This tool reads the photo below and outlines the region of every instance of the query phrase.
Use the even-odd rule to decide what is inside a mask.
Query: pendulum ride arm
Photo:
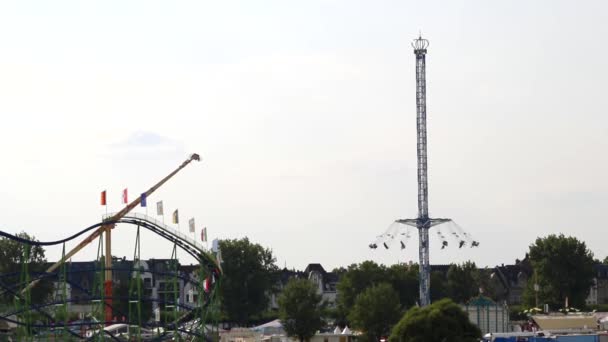
[[[49,267],[46,272],[48,273],[52,272],[78,252],[105,232],[105,245],[106,249],[105,254],[105,285],[106,298],[112,297],[112,275],[111,234],[111,230],[114,226],[114,223],[122,218],[138,205],[140,204],[141,198],[139,195],[138,197],[113,216],[105,219],[109,223],[102,225],[70,251],[56,263]],[[185,167],[193,160],[200,161],[199,154],[193,154],[175,170],[145,192],[147,198],[156,190]],[[39,280],[34,280],[27,285],[22,291],[23,294],[37,284]],[[111,321],[112,317],[111,306],[106,310],[106,321]],[[111,298],[105,302],[111,305]]]

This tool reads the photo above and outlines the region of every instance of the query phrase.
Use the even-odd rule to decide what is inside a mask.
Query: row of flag
[[[164,216],[163,201],[156,202],[157,215]],[[147,198],[146,193],[141,193],[140,203],[141,207],[147,207]],[[172,214],[172,223],[179,224],[179,213],[177,208]],[[101,205],[106,207],[107,203],[107,194],[106,190],[101,192]],[[128,202],[128,190],[126,187],[122,192],[122,202],[127,205]],[[195,219],[191,218],[189,221],[189,229],[190,233],[195,233]],[[205,227],[201,229],[201,241],[206,242],[207,240],[207,228]]]
[[[129,203],[128,202],[128,190],[126,187],[122,192],[122,202],[125,204]],[[107,205],[107,191],[105,190],[101,192],[101,205]],[[145,193],[142,193],[142,202],[141,200],[142,207],[146,207],[146,197]]]

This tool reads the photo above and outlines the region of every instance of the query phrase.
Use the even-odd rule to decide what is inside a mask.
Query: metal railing
[[[190,235],[183,233],[179,230],[165,224],[164,222],[160,221],[153,217],[144,214],[138,213],[130,213],[122,217],[125,219],[132,218],[145,221],[152,223],[158,227],[188,243],[203,252],[208,253],[213,253],[207,248],[206,248]],[[117,214],[115,213],[103,214],[102,219],[104,220],[108,219]]]

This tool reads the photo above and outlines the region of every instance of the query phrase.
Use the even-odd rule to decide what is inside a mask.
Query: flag
[[[156,203],[157,209],[157,215],[162,216],[164,215],[163,210],[163,205],[162,201],[160,201]]]
[[[189,221],[189,231],[192,233],[196,232],[195,231],[195,219],[193,218],[192,217]]]
[[[106,200],[106,190],[105,190],[101,192],[101,205],[107,205]]]
[[[208,293],[210,290],[211,284],[210,284],[211,282],[208,276],[206,279],[205,277],[204,284],[204,291]]]
[[[172,216],[172,220],[174,224],[178,224],[179,223],[178,210],[177,208],[173,213]]]
[[[142,193],[141,196],[140,203],[142,208],[143,207],[147,207],[147,202],[146,193]]]
[[[126,187],[123,191],[122,196],[122,200],[124,204],[128,203],[128,191]]]
[[[206,242],[207,240],[207,229],[205,226],[201,231],[201,241]]]
[[[221,265],[223,261],[221,253],[221,248],[219,248],[219,245],[216,253],[216,257],[217,263]]]

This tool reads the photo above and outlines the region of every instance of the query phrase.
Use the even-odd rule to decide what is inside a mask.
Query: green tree
[[[383,336],[388,336],[391,328],[399,319],[401,315],[401,307],[398,294],[390,284],[382,283],[368,288],[356,297],[355,303],[350,313],[349,318],[353,326],[364,331],[369,341],[377,341]]]
[[[359,264],[351,264],[342,275],[337,285],[337,290],[339,294],[338,300],[338,304],[343,312],[348,313],[354,304],[356,297],[366,289],[374,284],[382,282],[386,282],[386,268],[371,261],[365,261]]]
[[[225,275],[220,288],[223,310],[229,319],[241,325],[246,325],[253,316],[260,315],[267,309],[269,302],[269,296],[274,290],[278,268],[275,264],[275,259],[270,250],[259,245],[250,242],[248,238],[224,240],[219,241],[223,261],[222,266]]]
[[[602,263],[604,264],[608,264],[608,256],[606,257],[605,257]]]
[[[418,299],[418,265],[413,265],[397,264],[388,268],[383,265],[379,265],[372,261],[364,261],[363,263],[350,265],[346,271],[341,276],[337,288],[339,294],[338,301],[338,307],[340,312],[346,317],[353,307],[357,296],[372,286],[382,283],[388,283],[397,291],[400,303],[404,306],[408,307],[415,304]]]
[[[393,289],[398,292],[400,303],[405,309],[417,304],[419,297],[418,264],[411,265],[403,264],[394,264],[387,269],[386,283],[387,282],[392,285]]]
[[[126,279],[122,279],[120,283],[113,285],[113,297],[118,298],[112,302],[115,309],[114,314],[128,316],[130,313],[130,317],[125,317],[132,322],[136,322],[138,318],[138,306],[141,306],[141,320],[143,324],[151,318],[153,313],[152,308],[152,301],[148,300],[145,300],[143,279],[128,277]],[[131,300],[136,300],[138,296],[137,291],[138,282],[141,290],[140,295],[142,299],[139,303],[132,303]]]
[[[296,337],[302,342],[311,338],[323,325],[322,317],[323,306],[321,302],[321,296],[317,292],[317,287],[307,279],[291,279],[283,290],[279,298],[279,316],[283,326],[288,336]]]
[[[19,292],[26,284],[21,284],[21,279],[24,262],[27,262],[28,271],[31,279],[36,272],[44,272],[47,266],[46,262],[45,251],[42,246],[29,246],[23,243],[3,237],[0,240],[0,274],[5,276],[1,277],[2,287],[6,287],[13,288],[14,292]],[[49,278],[45,278],[31,289],[31,303],[45,303],[53,290],[53,281]],[[0,301],[5,304],[13,303],[14,295],[9,291],[0,291]],[[36,241],[35,237],[23,232],[16,235],[16,236],[25,240]],[[25,260],[25,253],[27,248],[29,248],[29,257]],[[16,287],[16,283],[21,285]]]
[[[497,276],[492,276],[494,270],[486,268],[484,269],[478,269],[476,272],[476,282],[479,289],[483,291],[483,295],[492,299],[493,300],[498,302],[506,299],[504,289],[502,292],[499,284],[499,280],[495,277]]]
[[[422,308],[420,307],[414,307],[409,310],[394,327],[390,336],[390,342],[398,342],[402,341],[415,342],[474,342],[479,341],[481,334],[479,328],[470,322],[467,314],[463,311],[461,307],[449,299],[444,299]]]
[[[430,279],[431,285],[430,291],[431,297],[431,301],[434,302],[444,298],[448,298],[449,294],[447,284],[447,280],[443,272],[437,271],[432,271],[431,274],[431,281]]]
[[[479,286],[478,282],[479,276],[475,263],[469,261],[460,265],[454,264],[449,267],[447,274],[447,284],[449,296],[452,300],[458,303],[466,303],[471,298],[479,293]]]
[[[537,278],[539,287],[539,303],[546,303],[555,309],[564,307],[566,297],[568,298],[569,306],[580,307],[584,306],[594,275],[593,265],[594,265],[593,253],[587,248],[585,243],[573,237],[568,237],[561,235],[550,235],[544,238],[537,238],[534,244],[530,246],[529,257]],[[530,306],[535,305],[532,301],[533,297],[534,286],[528,286],[525,291],[524,297]]]

